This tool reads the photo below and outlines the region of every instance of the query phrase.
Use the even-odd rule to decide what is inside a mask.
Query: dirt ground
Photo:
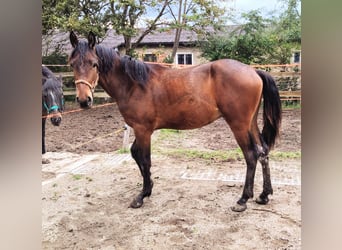
[[[60,127],[53,127],[49,121],[46,130],[46,142],[47,152],[43,157],[51,162],[42,166],[42,249],[284,249],[301,249],[301,163],[299,157],[295,157],[301,150],[301,109],[284,110],[281,135],[270,158],[271,174],[274,192],[268,205],[258,205],[252,199],[247,203],[248,209],[242,213],[234,213],[230,208],[241,196],[246,169],[244,161],[239,155],[234,137],[224,121],[220,119],[209,125],[200,129],[184,131],[155,131],[152,140],[152,176],[154,187],[151,197],[145,199],[143,207],[139,209],[129,209],[130,202],[141,189],[142,181],[138,168],[129,154],[117,152],[123,145],[123,132],[119,130],[124,126],[124,122],[114,104],[77,112],[68,112],[79,108],[73,104],[68,103]],[[261,165],[257,166],[254,193],[256,198],[262,190]],[[221,155],[225,152],[233,152],[227,157]],[[132,131],[129,141],[133,142],[134,136]]]

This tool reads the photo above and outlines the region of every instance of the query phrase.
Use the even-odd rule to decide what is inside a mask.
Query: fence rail
[[[278,65],[272,64],[274,65],[251,65],[252,67],[260,69],[270,69],[269,73],[274,77],[280,78],[289,77],[301,77],[301,64],[288,64]],[[301,101],[301,90],[288,90],[284,91],[279,91],[280,97],[282,101]],[[108,94],[101,89],[99,89],[94,93],[94,97],[103,98],[111,98]],[[68,77],[73,77],[73,71],[68,71],[66,72],[55,72],[55,76],[62,76],[63,78]],[[75,95],[75,89],[68,88],[64,90],[64,96],[70,96]],[[56,64],[54,65],[44,65],[50,67],[69,67],[69,65]],[[160,64],[171,67],[185,67],[181,65],[160,63]]]
[[[291,91],[292,90],[288,91],[279,91],[279,93],[281,101],[297,101],[301,102],[301,90]]]

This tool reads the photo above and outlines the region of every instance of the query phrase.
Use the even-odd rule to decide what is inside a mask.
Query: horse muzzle
[[[60,114],[56,114],[56,115],[51,117],[51,123],[55,126],[59,126],[62,120],[62,118]]]
[[[91,107],[93,103],[93,98],[89,96],[85,99],[81,99],[78,97],[76,97],[76,99],[79,104],[81,108],[91,108]]]

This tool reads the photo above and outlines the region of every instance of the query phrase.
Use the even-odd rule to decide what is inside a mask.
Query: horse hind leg
[[[257,160],[257,151],[255,141],[253,138],[252,134],[247,131],[248,130],[237,132],[233,130],[236,139],[244,155],[247,167],[245,182],[242,195],[240,199],[237,202],[231,209],[236,212],[241,212],[247,209],[247,205],[246,204],[249,198],[253,198],[254,179],[255,175]]]
[[[256,203],[264,205],[268,203],[269,202],[268,195],[273,194],[273,190],[271,182],[270,172],[269,163],[269,155],[268,157],[269,149],[268,147],[262,138],[261,134],[260,137],[262,143],[262,147],[258,146],[258,160],[261,164],[262,166],[263,180],[263,191],[255,201]]]

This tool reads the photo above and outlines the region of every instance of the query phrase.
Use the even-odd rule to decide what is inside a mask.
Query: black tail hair
[[[256,70],[257,73],[261,78],[263,82],[263,100],[264,98],[263,105],[263,115],[264,125],[262,131],[262,136],[265,142],[270,149],[274,146],[276,138],[279,137],[280,125],[281,125],[282,113],[281,102],[278,89],[274,80],[273,77],[266,72],[261,70]]]

